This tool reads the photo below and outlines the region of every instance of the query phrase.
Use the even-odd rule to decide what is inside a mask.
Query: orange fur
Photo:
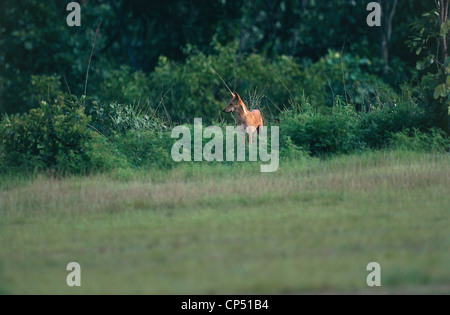
[[[242,126],[246,130],[248,131],[247,127],[253,126],[255,129],[260,131],[263,126],[263,120],[260,111],[256,109],[252,110],[248,110],[244,103],[240,97],[237,93],[232,94],[234,99],[230,100],[228,105],[223,111],[227,113],[233,112],[235,113],[238,126]]]

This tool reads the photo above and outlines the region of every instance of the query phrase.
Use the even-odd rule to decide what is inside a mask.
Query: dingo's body
[[[233,112],[235,113],[238,126],[241,126],[244,130],[248,132],[252,132],[257,130],[260,131],[263,126],[263,120],[260,111],[256,109],[252,110],[248,110],[238,94],[232,94],[233,98],[228,105],[223,111],[227,113]]]

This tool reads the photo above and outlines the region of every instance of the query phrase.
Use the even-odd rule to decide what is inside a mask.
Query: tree
[[[438,69],[437,76],[438,85],[434,91],[434,98],[437,99],[437,113],[438,123],[441,128],[447,131],[450,131],[449,109],[450,109],[449,99],[450,93],[450,83],[449,68],[447,46],[447,41],[450,30],[450,24],[448,18],[450,0],[434,0],[436,5],[439,16],[439,52],[437,56]]]
[[[424,96],[424,100],[431,122],[434,127],[438,127],[446,131],[450,131],[449,110],[450,84],[449,61],[447,49],[447,43],[450,32],[450,22],[448,19],[449,6],[450,0],[434,0],[436,6],[435,10],[423,14],[421,19],[419,19],[412,24],[413,35],[408,42],[409,47],[418,55],[423,56],[417,63],[417,69],[422,72],[422,76],[421,85]]]
[[[449,26],[447,23],[448,19],[449,5],[450,0],[434,0],[436,5],[437,10],[439,15],[439,27],[440,31],[439,35],[440,47],[440,52],[437,59],[440,65],[444,65],[447,59],[448,54],[447,51],[447,35],[449,30]]]
[[[391,40],[392,32],[393,20],[398,4],[398,0],[385,0],[380,2],[382,9],[381,37],[381,49],[383,61],[384,61],[383,74],[386,77],[389,71],[389,44]]]

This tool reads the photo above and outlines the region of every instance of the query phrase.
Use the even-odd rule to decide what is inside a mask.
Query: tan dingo
[[[235,113],[238,126],[241,126],[246,132],[251,133],[257,130],[260,134],[263,126],[263,120],[260,111],[256,109],[252,110],[248,110],[244,103],[241,99],[239,95],[230,91],[233,97],[230,101],[228,105],[223,111],[227,113],[233,112]],[[252,138],[250,135],[250,143],[252,142]]]

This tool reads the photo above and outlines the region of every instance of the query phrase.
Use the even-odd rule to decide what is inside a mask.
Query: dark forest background
[[[412,79],[416,73],[415,66],[419,56],[410,51],[406,42],[414,33],[410,24],[421,18],[423,14],[435,8],[434,1],[401,1],[387,0],[381,1],[384,13],[381,27],[369,27],[366,23],[368,1],[341,0],[333,1],[298,0],[254,1],[182,1],[81,1],[81,27],[69,27],[66,23],[66,6],[69,1],[19,1],[7,0],[2,2],[2,9],[0,13],[0,96],[0,111],[9,113],[22,112],[38,105],[31,95],[37,84],[33,88],[33,77],[50,77],[77,96],[83,95],[87,68],[97,26],[99,30],[92,59],[87,94],[104,99],[116,91],[105,91],[113,78],[152,74],[159,67],[172,63],[184,63],[195,54],[218,55],[228,46],[232,51],[233,57],[226,66],[217,64],[228,84],[242,91],[247,86],[240,82],[242,75],[234,76],[233,70],[242,66],[239,62],[254,53],[270,62],[282,56],[288,57],[301,68],[317,62],[332,52],[342,52],[360,66],[364,76],[371,73],[397,89],[403,81]],[[158,104],[155,93],[165,92],[164,87],[168,88],[176,82],[165,82],[161,80],[133,95],[122,95],[128,101],[151,98]],[[307,83],[299,79],[292,90],[302,91]],[[211,72],[205,64],[203,72]],[[224,88],[219,82],[216,88]],[[125,82],[131,84],[140,82]]]

